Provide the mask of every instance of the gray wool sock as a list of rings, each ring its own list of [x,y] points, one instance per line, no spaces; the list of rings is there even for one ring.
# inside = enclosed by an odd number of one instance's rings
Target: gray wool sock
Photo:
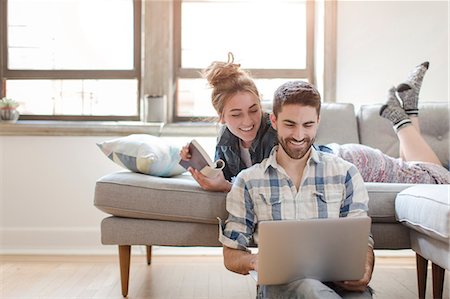
[[[402,127],[406,126],[411,124],[411,121],[406,113],[401,106],[399,101],[396,96],[396,90],[393,86],[389,91],[387,103],[381,107],[379,114],[383,117],[391,121],[396,132]]]
[[[397,94],[400,99],[403,103],[403,108],[408,115],[418,115],[418,105],[419,95],[424,76],[429,66],[429,62],[424,62],[413,69],[410,73],[405,81],[397,86]]]

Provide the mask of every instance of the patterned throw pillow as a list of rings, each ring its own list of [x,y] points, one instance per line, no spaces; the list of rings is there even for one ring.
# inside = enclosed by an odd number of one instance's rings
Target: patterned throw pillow
[[[163,139],[159,137],[145,134],[135,134],[103,142],[97,144],[104,154],[113,161],[119,165],[134,172],[163,177],[168,177],[180,174],[186,170],[178,164],[180,159],[179,152],[181,147],[169,144]]]

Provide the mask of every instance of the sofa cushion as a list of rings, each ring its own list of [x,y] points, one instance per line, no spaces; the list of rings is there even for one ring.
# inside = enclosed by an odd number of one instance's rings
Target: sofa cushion
[[[180,221],[218,224],[217,216],[225,220],[227,216],[225,206],[225,193],[217,192],[208,192],[201,189],[196,181],[192,178],[190,174],[181,175],[170,178],[155,177],[125,171],[107,175],[99,179],[96,184],[94,199],[94,205],[101,210],[112,215],[133,218],[161,220]]]
[[[319,128],[317,134],[315,144],[321,144],[336,143],[340,144],[351,143],[359,143],[358,131],[355,112],[353,104],[345,103],[325,103],[322,104]]]
[[[450,185],[417,185],[406,189],[398,194],[395,203],[396,214],[399,221],[417,231],[436,239],[449,243],[450,203],[449,197],[450,191]]]
[[[373,222],[380,223],[396,223],[397,221],[395,211],[395,200],[398,193],[403,190],[407,188],[412,186],[411,184],[385,183],[365,183],[369,196],[369,210],[368,214],[372,219]]]
[[[202,190],[189,174],[185,174],[170,178],[153,177],[129,172],[118,172],[101,177],[97,182],[95,190],[94,205],[101,210],[115,216],[146,219],[217,224],[217,218],[226,219],[227,215],[225,202],[226,194],[219,192],[209,192]],[[366,183],[369,194],[369,214],[374,222],[385,223],[396,223],[394,204],[397,193],[412,185],[400,184]]]
[[[449,107],[447,102],[439,102],[433,103],[427,102],[419,104],[419,115],[421,132],[424,138],[435,152],[442,163],[447,169],[449,166]],[[379,149],[385,153],[393,157],[398,157],[399,145],[398,139],[389,121],[379,116],[379,111],[381,104],[377,105],[362,105],[359,111],[357,117],[359,132],[359,139],[361,143]]]
[[[185,222],[167,221],[140,219],[117,217],[112,216],[104,219],[101,224],[101,242],[105,245],[125,244],[132,245],[150,245],[173,246],[223,246],[218,240],[218,228],[217,224],[212,224]]]

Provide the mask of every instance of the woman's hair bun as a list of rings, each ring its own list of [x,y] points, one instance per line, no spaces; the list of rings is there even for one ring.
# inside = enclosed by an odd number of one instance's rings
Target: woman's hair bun
[[[215,61],[203,71],[203,77],[205,77],[212,88],[219,88],[224,85],[229,86],[231,82],[236,81],[242,76],[247,74],[240,69],[240,64],[234,64],[234,56],[230,51],[228,54],[228,61],[226,62]]]

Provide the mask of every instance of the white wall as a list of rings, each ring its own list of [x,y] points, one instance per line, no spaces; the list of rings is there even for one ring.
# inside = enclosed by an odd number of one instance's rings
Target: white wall
[[[338,1],[337,26],[337,85],[336,96],[338,101],[345,102],[349,101],[362,103],[377,102],[383,102],[389,88],[402,82],[413,67],[425,61],[430,61],[430,67],[425,77],[420,96],[421,100],[434,101],[448,101],[449,68],[448,53],[449,32],[448,23],[448,1]]]
[[[4,209],[3,204],[4,206],[3,193],[4,188],[3,186],[4,174],[3,176],[2,170],[4,169],[3,164],[4,157],[3,152],[3,140],[4,139],[0,138],[0,229],[2,226],[2,221],[3,217],[2,217]],[[1,233],[0,236],[0,245],[2,242]]]
[[[100,241],[100,222],[107,215],[93,206],[93,198],[95,183],[101,176],[121,169],[104,155],[98,148],[95,143],[115,137],[58,137],[0,136],[0,253],[92,253],[117,252],[114,246],[101,246]],[[209,149],[211,156],[214,149],[214,137],[196,138]],[[168,138],[169,141],[181,146],[191,138]]]
[[[3,184],[0,189],[1,203],[1,248],[3,252],[46,252],[63,248],[77,250],[87,248],[99,243],[99,221],[102,217],[102,213],[93,207],[93,192],[95,182],[100,176],[120,168],[105,158],[95,144],[103,138],[89,137],[0,137],[1,168],[0,173]]]

